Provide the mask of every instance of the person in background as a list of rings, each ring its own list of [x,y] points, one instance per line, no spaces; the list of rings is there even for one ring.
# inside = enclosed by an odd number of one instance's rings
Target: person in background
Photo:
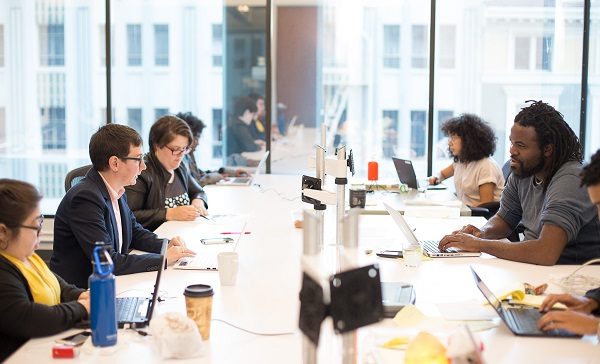
[[[498,212],[480,229],[470,225],[441,239],[439,249],[457,248],[464,251],[488,253],[502,259],[542,265],[567,264],[579,264],[596,257],[600,251],[600,241],[598,237],[600,222],[584,188],[579,186],[583,155],[581,143],[560,112],[542,101],[534,101],[517,114],[510,132],[510,166],[512,171],[502,195]],[[520,223],[524,226],[524,241],[513,243],[504,239],[515,230]]]
[[[253,137],[258,140],[266,140],[264,118],[265,120],[265,106],[264,97],[257,93],[252,93],[247,96],[251,99],[255,101],[257,110],[255,114],[254,118],[250,125],[250,130]]]
[[[219,168],[217,172],[208,170],[206,171],[201,170],[198,166],[195,157],[195,151],[199,143],[203,129],[205,128],[205,124],[190,112],[176,114],[175,116],[185,121],[189,126],[193,136],[193,140],[190,152],[184,156],[184,162],[187,166],[191,174],[202,187],[212,184],[215,184],[219,181],[232,176],[236,177],[249,175],[244,169],[236,169],[224,167]]]
[[[256,139],[252,134],[250,126],[254,119],[257,110],[256,103],[251,99],[247,97],[239,97],[234,104],[233,116],[229,121],[227,129],[227,147],[228,165],[247,165],[247,161],[240,154],[244,152],[253,152],[261,150],[265,144],[265,140]]]
[[[184,156],[190,152],[193,144],[192,132],[187,124],[178,117],[171,115],[166,115],[159,118],[152,126],[149,133],[149,139],[150,151],[147,156],[146,168],[140,175],[135,184],[126,187],[126,192],[129,205],[137,220],[147,229],[154,230],[166,221],[189,221],[194,220],[198,217],[208,215],[208,207],[206,194],[198,183],[192,176],[186,165],[182,163]]]
[[[33,185],[28,183],[9,179],[0,179],[0,323],[0,361],[4,360],[29,339],[56,334],[71,328],[77,323],[87,318],[90,311],[89,292],[69,284],[59,276],[52,272],[35,251],[39,246],[39,237],[44,219],[40,212],[39,203],[42,197]]]
[[[555,303],[562,303],[569,309],[565,311],[552,311],[545,314],[538,322],[538,327],[545,331],[557,329],[561,329],[569,331],[573,333],[582,335],[589,334],[600,334],[600,296],[600,287],[595,289],[590,290],[583,296],[568,294],[551,294],[545,299],[540,308],[540,312],[546,312],[550,310]],[[587,186],[587,191],[590,199],[596,208],[600,219],[600,149],[592,156],[590,164],[583,168],[581,175],[582,180],[581,184]],[[599,251],[595,256],[600,256]]]
[[[162,265],[160,252],[163,242],[158,236],[140,225],[130,209],[125,192],[125,187],[136,183],[137,177],[146,167],[142,151],[142,139],[136,131],[128,126],[117,124],[103,125],[91,138],[89,145],[89,155],[93,166],[82,181],[70,188],[60,203],[55,215],[53,252],[50,262],[50,268],[68,282],[82,288],[88,288],[88,278],[92,271],[92,255],[96,242],[103,242],[109,249],[109,253],[114,264],[114,275],[120,275],[157,270]],[[166,254],[167,264],[173,264],[180,258],[194,255],[177,236],[169,241]],[[148,254],[129,254],[132,249],[148,252]]]
[[[467,205],[474,206],[493,201],[499,201],[505,182],[501,168],[492,157],[496,147],[496,138],[491,127],[478,116],[471,114],[463,114],[463,115],[450,119],[443,123],[441,130],[448,138],[448,149],[455,162],[441,170],[438,176],[429,177],[429,183],[435,185],[448,178],[454,176],[454,183],[458,199]]]

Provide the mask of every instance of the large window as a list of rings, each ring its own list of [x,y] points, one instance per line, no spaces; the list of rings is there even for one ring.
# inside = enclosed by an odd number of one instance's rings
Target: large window
[[[88,144],[91,135],[104,121],[101,110],[106,107],[106,73],[99,61],[100,39],[98,33],[105,21],[105,4],[101,1],[83,0],[75,2],[65,1],[36,0],[32,1],[0,1],[1,46],[0,54],[4,55],[4,68],[0,70],[0,178],[13,178],[28,181],[37,186],[44,195],[41,206],[42,213],[52,214],[64,192],[64,177],[69,170],[89,163]]]
[[[495,159],[501,166],[509,157],[509,133],[516,114],[525,104],[525,100],[544,100],[559,110],[577,134],[579,129],[583,16],[582,2],[549,2],[533,0],[524,2],[493,1],[476,4],[467,0],[459,0],[451,2],[437,2],[437,19],[440,24],[451,25],[455,28],[455,39],[461,41],[456,47],[456,64],[453,70],[446,69],[440,57],[436,66],[444,72],[436,72],[434,107],[440,114],[434,122],[434,129],[438,134],[438,140],[444,142],[438,128],[446,115],[441,115],[442,110],[453,110],[455,114],[470,113],[478,115],[491,124],[496,134],[497,144]],[[445,148],[434,143],[433,174],[451,162],[447,157]],[[441,53],[448,33],[447,28],[440,26],[435,38]]]

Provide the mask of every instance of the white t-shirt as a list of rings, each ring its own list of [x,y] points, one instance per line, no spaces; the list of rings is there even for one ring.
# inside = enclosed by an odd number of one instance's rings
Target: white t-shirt
[[[499,201],[505,185],[505,180],[502,171],[500,167],[493,158],[488,157],[480,160],[466,163],[456,162],[453,164],[454,172],[454,180],[457,197],[464,203],[468,205],[476,205],[480,203],[479,186],[488,183],[495,183],[494,197],[494,201]]]

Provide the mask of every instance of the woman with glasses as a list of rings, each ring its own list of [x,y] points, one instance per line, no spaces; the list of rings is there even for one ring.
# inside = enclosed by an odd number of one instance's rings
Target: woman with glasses
[[[172,220],[189,221],[208,214],[207,209],[207,198],[205,192],[192,176],[186,165],[182,162],[186,154],[190,152],[193,141],[193,137],[190,128],[184,121],[173,115],[165,115],[157,120],[152,126],[149,133],[149,145],[150,151],[147,155],[145,162],[147,168],[140,174],[135,185],[126,187],[126,191],[128,203],[138,222],[150,230],[156,230],[163,222]]]
[[[78,322],[88,318],[89,309],[89,292],[69,284],[52,272],[44,262],[34,251],[39,245],[39,236],[42,228],[43,218],[40,214],[39,202],[42,198],[34,186],[24,182],[7,179],[0,179],[0,351],[0,361],[4,360],[30,338],[52,335],[71,328]]]

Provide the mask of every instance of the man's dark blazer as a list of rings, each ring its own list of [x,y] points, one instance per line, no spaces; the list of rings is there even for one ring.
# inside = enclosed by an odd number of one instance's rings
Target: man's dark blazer
[[[68,282],[82,288],[88,288],[88,278],[92,271],[92,253],[96,242],[103,242],[110,247],[109,251],[114,264],[114,274],[118,275],[157,270],[161,262],[160,254],[145,254],[141,255],[127,254],[132,248],[152,253],[160,253],[162,242],[155,234],[143,228],[136,220],[128,205],[126,195],[122,195],[118,202],[120,209],[123,237],[120,251],[116,251],[118,240],[118,230],[109,193],[98,171],[92,168],[81,182],[71,188],[62,200],[55,214],[53,254],[50,261],[50,268]]]

